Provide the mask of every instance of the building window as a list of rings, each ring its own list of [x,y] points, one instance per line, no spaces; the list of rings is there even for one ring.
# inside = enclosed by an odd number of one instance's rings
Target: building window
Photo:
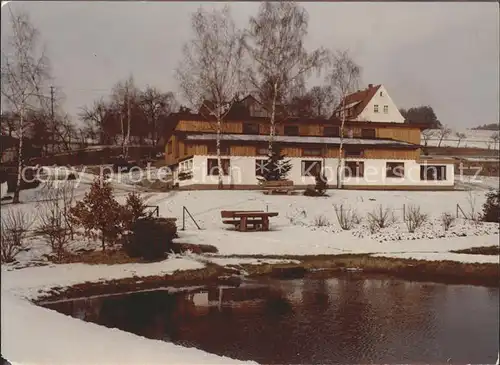
[[[338,127],[334,127],[328,126],[330,127],[324,127],[323,131],[323,135],[327,137],[338,137],[340,134],[340,128]]]
[[[379,95],[382,97],[383,96],[383,92],[381,90]]]
[[[384,106],[383,110],[385,114],[388,114],[388,105],[384,105]]]
[[[348,158],[358,158],[363,157],[364,153],[364,150],[360,148],[356,147],[346,147],[345,150],[345,157]]]
[[[374,106],[374,113],[378,113],[379,111],[379,107],[376,103]]]
[[[243,133],[246,134],[259,134],[259,125],[255,123],[243,123]]]
[[[362,129],[361,132],[361,137],[364,138],[376,138],[376,130],[374,129]]]
[[[322,164],[320,160],[303,160],[301,163],[301,175],[304,176],[316,176],[320,174],[322,166]]]
[[[424,165],[420,166],[420,180],[426,180],[439,181],[446,180],[446,166],[442,165]]]
[[[173,149],[172,146],[172,141],[169,141],[167,144],[167,154],[172,154]]]
[[[225,143],[221,143],[220,146],[220,154],[223,155],[229,155],[229,146]],[[216,143],[212,143],[208,145],[208,154],[212,154],[216,155],[217,153]]]
[[[208,159],[207,160],[207,175],[212,176],[219,176],[217,159],[214,159],[210,158]],[[224,175],[229,175],[230,161],[229,159],[225,158],[226,159],[221,159],[221,163],[223,174]]]
[[[322,150],[319,148],[304,148],[302,151],[302,155],[305,156],[322,156]]]
[[[364,175],[364,162],[362,161],[346,161],[345,164],[345,176],[348,177],[363,177]]]
[[[255,164],[255,172],[256,176],[263,176],[264,171],[265,172],[267,160],[265,159],[256,159]]]
[[[387,162],[386,165],[386,177],[393,178],[404,178],[405,171],[404,164],[403,162]]]
[[[284,135],[289,136],[298,136],[299,134],[299,127],[296,125],[285,125],[284,128]]]

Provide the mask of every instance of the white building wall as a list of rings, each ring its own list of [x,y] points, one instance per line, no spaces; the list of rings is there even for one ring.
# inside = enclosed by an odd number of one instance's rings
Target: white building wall
[[[382,122],[395,123],[404,123],[404,118],[400,113],[398,108],[392,99],[383,85],[381,85],[377,92],[367,105],[363,111],[362,111],[355,120],[362,121]],[[378,105],[378,113],[374,113],[374,105]],[[388,106],[388,112],[384,114],[384,106]]]
[[[446,180],[436,181],[430,181],[420,180],[420,164],[412,160],[353,159],[345,159],[345,161],[364,161],[364,177],[350,177],[346,175],[343,180],[344,186],[378,186],[382,185],[393,186],[454,186],[454,164],[435,164],[446,166]],[[255,172],[255,164],[257,159],[265,159],[265,157],[241,156],[222,156],[222,158],[230,158],[230,174],[223,177],[223,185],[256,185],[258,181]],[[309,160],[316,160],[323,161],[324,171],[330,186],[336,186],[337,181],[336,174],[338,162],[337,158],[302,157],[304,158],[289,158],[292,167],[287,178],[297,185],[310,185],[315,183],[315,178],[311,176],[302,176],[302,161]],[[207,160],[214,156],[193,156],[192,162],[185,162],[179,167],[179,171],[190,169],[193,178],[186,180],[178,180],[178,172],[174,172],[174,182],[178,183],[180,187],[203,184],[218,185],[218,176],[207,176]],[[386,162],[403,162],[406,170],[403,178],[386,177]]]
[[[369,186],[385,185],[390,186],[454,186],[454,164],[446,164],[446,180],[434,181],[424,180],[420,180],[420,164],[413,160],[399,160],[393,159],[389,160],[379,159],[368,159],[364,160],[354,159],[346,159],[346,161],[364,161],[364,177],[350,177],[346,175],[343,181],[346,186],[364,185]],[[386,162],[400,162],[404,164],[404,177],[386,177]],[[435,164],[439,166],[444,164]]]

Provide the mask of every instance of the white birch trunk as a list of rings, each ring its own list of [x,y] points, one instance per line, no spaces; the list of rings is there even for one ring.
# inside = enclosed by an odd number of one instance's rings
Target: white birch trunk
[[[23,155],[22,151],[23,147],[24,131],[24,105],[21,106],[20,115],[19,135],[18,154],[18,165],[17,178],[14,192],[13,203],[16,204],[20,202],[21,179],[22,175],[23,161]]]
[[[125,157],[125,128],[124,124],[123,115],[121,111],[120,112],[120,120],[121,130],[122,138],[121,142],[122,146],[122,153]]]
[[[131,116],[130,99],[127,93],[127,124],[128,122],[127,129],[127,134],[125,144],[125,157],[128,157],[128,147],[130,138],[131,126]]]
[[[340,189],[342,188],[344,172],[343,166],[343,139],[344,135],[345,115],[345,95],[343,95],[342,110],[342,120],[340,129],[339,133],[340,137],[339,152],[338,160],[337,173],[337,188]]]
[[[269,144],[268,149],[269,157],[272,156],[272,151],[275,133],[275,119],[276,109],[277,89],[277,83],[275,83],[273,87],[274,88],[273,93],[273,98],[271,108],[270,129]]]
[[[217,124],[216,145],[217,162],[218,170],[218,188],[221,189],[223,188],[223,169],[221,161],[220,138],[221,140],[221,128],[222,122],[220,117],[217,117]]]

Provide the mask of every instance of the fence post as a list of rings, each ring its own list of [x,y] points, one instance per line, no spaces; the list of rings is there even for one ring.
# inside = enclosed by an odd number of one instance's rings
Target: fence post
[[[403,204],[403,220],[405,223],[406,219],[405,208],[405,204]]]
[[[266,204],[266,212],[268,212],[268,204]]]
[[[458,220],[459,216],[459,205],[457,202],[456,209],[456,217]]]
[[[184,232],[185,228],[185,206],[183,206],[182,215],[182,229]]]

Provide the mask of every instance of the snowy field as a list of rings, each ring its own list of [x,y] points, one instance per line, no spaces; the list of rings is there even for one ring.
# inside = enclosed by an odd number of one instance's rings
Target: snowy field
[[[441,147],[466,147],[477,148],[490,149],[499,150],[499,141],[494,142],[491,138],[495,133],[499,131],[479,130],[466,129],[464,130],[453,130],[451,134],[444,139],[441,143]],[[437,146],[439,143],[439,137],[433,136],[427,142],[428,146]],[[459,142],[461,143],[458,145],[458,139],[456,135],[457,132],[463,133],[467,136]],[[435,135],[439,135],[438,130],[435,130]],[[422,144],[424,144],[424,138],[422,138]]]
[[[238,361],[206,353],[197,349],[185,348],[165,342],[146,339],[136,335],[87,323],[35,305],[30,302],[54,287],[63,287],[85,282],[99,282],[105,280],[166,274],[181,270],[200,269],[209,261],[220,265],[256,264],[280,261],[237,257],[225,258],[220,255],[303,255],[357,253],[369,253],[378,256],[484,263],[498,263],[498,256],[453,254],[450,250],[498,244],[498,223],[475,223],[463,218],[457,219],[454,226],[445,232],[439,218],[444,211],[455,215],[457,203],[468,214],[473,206],[476,212],[480,212],[488,187],[498,187],[498,178],[487,178],[480,182],[468,182],[471,191],[412,192],[396,191],[350,191],[330,190],[330,197],[280,196],[267,196],[258,191],[176,191],[168,193],[142,193],[148,204],[159,206],[160,215],[178,218],[178,227],[182,227],[182,206],[186,207],[203,230],[198,230],[192,221],[186,221],[186,231],[179,231],[179,241],[185,243],[202,243],[217,246],[219,256],[176,255],[164,261],[148,264],[94,265],[76,264],[36,266],[19,269],[2,264],[2,312],[2,355],[14,364],[202,364],[234,364]],[[271,219],[271,231],[239,233],[222,224],[220,210],[265,210],[278,212],[279,216]],[[366,214],[381,206],[391,208],[399,222],[372,235],[366,224]],[[403,220],[403,211],[412,204],[417,204],[430,218],[416,233],[409,233]],[[9,209],[21,209],[35,213],[37,201],[43,198],[43,187],[21,192],[22,205],[2,204],[2,213]],[[363,220],[350,231],[341,231],[334,210],[335,205],[356,211]],[[20,265],[26,265],[32,262],[42,262],[46,247],[33,237],[33,249],[19,257]],[[127,193],[137,189],[123,182],[112,180],[118,201],[123,201]],[[88,189],[93,176],[85,175],[76,190],[76,198],[80,200]],[[325,224],[318,226],[320,219]],[[50,331],[50,342],[46,339]]]

